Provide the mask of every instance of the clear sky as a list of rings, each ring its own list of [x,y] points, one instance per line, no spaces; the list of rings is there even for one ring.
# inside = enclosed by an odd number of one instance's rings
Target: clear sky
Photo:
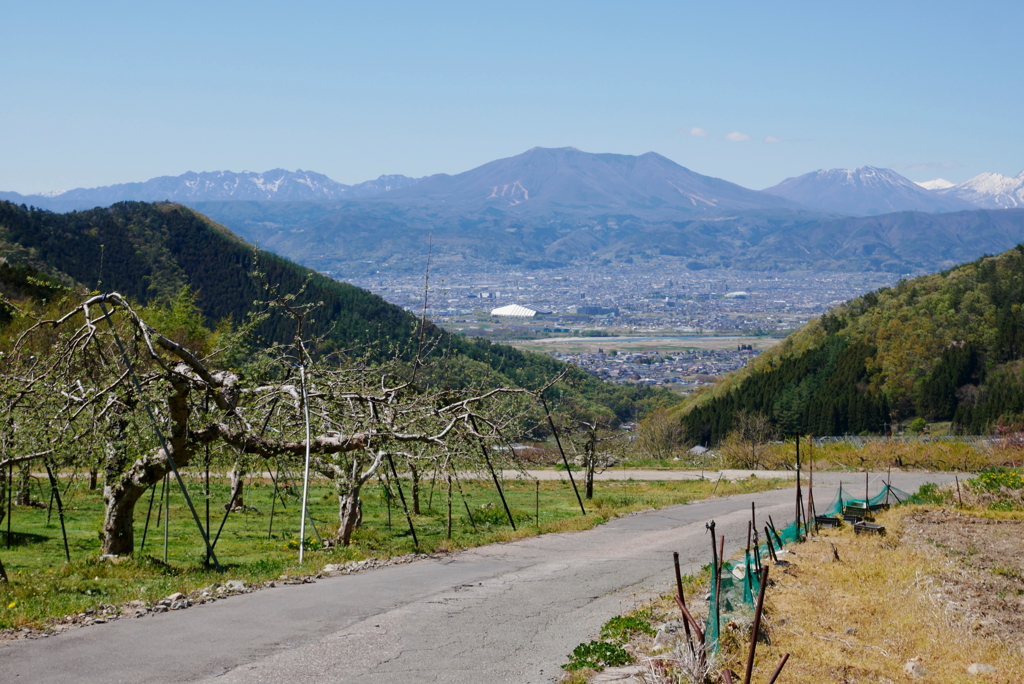
[[[190,171],[308,169],[350,184],[385,174],[455,173],[538,146],[574,146],[586,151],[638,154],[654,150],[695,171],[760,189],[818,168],[883,166],[920,181],[941,176],[956,183],[986,170],[1015,175],[1024,169],[1024,86],[1021,69],[1024,2],[871,2],[485,2],[138,2],[9,0],[0,15],[0,189],[24,193],[143,180]]]

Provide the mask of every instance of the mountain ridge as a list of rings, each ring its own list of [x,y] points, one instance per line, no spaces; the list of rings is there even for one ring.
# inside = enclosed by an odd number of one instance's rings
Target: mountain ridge
[[[956,198],[970,202],[977,206],[990,209],[1002,209],[1015,208],[1024,206],[1024,171],[1014,177],[1008,177],[998,173],[982,173],[962,183],[937,190],[936,193],[942,196]]]
[[[323,174],[299,169],[294,172],[279,168],[263,172],[237,172],[225,171],[203,172],[187,172],[178,176],[161,176],[145,181],[30,195],[6,192],[0,192],[0,199],[57,211],[83,210],[124,201],[170,201],[184,203],[203,201],[324,201],[364,198],[414,184],[420,180],[400,175],[386,175],[354,185],[347,185],[334,181]]]
[[[789,178],[763,191],[780,196],[814,209],[853,216],[867,216],[887,214],[902,211],[917,211],[936,213],[974,209],[975,205],[959,198],[933,193],[890,169],[866,166],[855,169],[821,169],[801,176]]]
[[[439,174],[425,178],[415,185],[397,190],[377,200],[400,204],[420,205],[443,202],[448,207],[476,210],[492,207],[512,213],[533,215],[598,209],[605,214],[628,209],[632,213],[641,212],[646,219],[653,213],[705,213],[757,209],[803,209],[790,202],[719,179],[697,173],[657,153],[650,152],[640,155],[584,152],[572,147],[554,148],[535,147],[521,154],[492,161],[456,175]]]

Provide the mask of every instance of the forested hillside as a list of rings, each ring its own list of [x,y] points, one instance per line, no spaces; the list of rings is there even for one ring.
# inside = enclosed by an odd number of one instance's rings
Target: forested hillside
[[[765,414],[781,432],[823,435],[878,433],[917,416],[928,421],[952,421],[956,431],[971,434],[990,432],[999,424],[1011,425],[1024,419],[1024,244],[997,256],[988,256],[940,273],[921,277],[868,294],[840,306],[791,335],[782,344],[760,355],[751,365],[681,407],[679,416],[694,441],[717,442],[734,429],[739,412]]]
[[[177,204],[126,202],[104,209],[59,214],[0,202],[0,255],[6,260],[0,267],[0,289],[9,296],[39,300],[54,296],[62,285],[80,290],[116,291],[141,304],[170,300],[185,286],[191,287],[207,328],[227,320],[238,326],[257,302],[268,298],[263,284],[251,274],[256,267],[283,294],[298,294],[295,304],[316,303],[303,331],[308,338],[321,337],[320,351],[347,350],[353,355],[380,359],[397,355],[410,361],[421,347],[450,358],[439,381],[537,388],[564,370],[576,400],[612,409],[620,419],[633,418],[645,405],[671,402],[671,395],[664,391],[607,385],[579,370],[542,355],[521,352],[511,347],[451,336],[427,321],[421,345],[419,319],[365,290],[333,280],[279,256],[255,248],[201,214]],[[285,317],[270,317],[255,330],[265,343],[290,341],[295,329]]]

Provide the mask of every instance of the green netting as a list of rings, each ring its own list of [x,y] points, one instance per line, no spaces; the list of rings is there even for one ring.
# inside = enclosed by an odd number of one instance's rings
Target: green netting
[[[828,508],[824,511],[817,511],[818,516],[834,517],[841,515],[849,509],[860,510],[878,510],[885,507],[901,504],[910,498],[911,494],[885,483],[876,496],[867,499],[867,507],[863,497],[859,498],[841,485]]]
[[[752,617],[756,598],[760,590],[760,578],[757,572],[758,559],[767,559],[769,555],[767,541],[745,553],[745,558],[739,561],[723,563],[718,614],[716,614],[716,595],[720,592],[712,581],[708,619],[705,628],[705,639],[707,647],[712,653],[718,650],[720,627],[735,617]],[[841,486],[826,511],[816,511],[817,515],[838,516],[849,508],[865,510],[865,498],[857,498],[848,490]],[[907,501],[911,494],[885,483],[880,492],[867,500],[867,509],[876,510]],[[777,553],[802,536],[803,530],[793,522],[781,529],[777,529],[766,521],[761,522],[769,528],[772,544]]]

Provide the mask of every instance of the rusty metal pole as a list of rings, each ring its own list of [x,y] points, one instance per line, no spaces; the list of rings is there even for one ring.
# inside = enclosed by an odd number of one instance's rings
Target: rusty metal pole
[[[963,507],[961,492],[958,479],[958,476],[955,476],[955,479],[958,497],[959,505],[962,509]]]
[[[764,597],[767,584],[768,574],[768,568],[766,567],[761,570],[759,591],[755,611],[745,675],[743,684],[750,684],[754,658],[756,650],[757,640],[763,608]]]
[[[759,539],[757,530],[753,528],[753,546],[755,566],[759,573],[762,567],[759,546]]]
[[[768,548],[769,554],[772,560],[777,563],[778,559],[777,555],[774,549],[774,545],[772,541],[768,526],[766,524],[763,530],[765,530],[767,546]]]
[[[685,600],[681,576],[679,558],[678,552],[673,552],[673,557],[676,583],[677,587],[677,597],[680,604],[685,607]],[[684,616],[683,622],[685,632],[691,653],[696,656],[689,623]]]
[[[790,655],[789,653],[785,653],[780,660],[779,664],[770,678],[766,684],[774,684],[779,676],[788,659]]]
[[[711,536],[713,557],[711,582],[714,589],[715,630],[715,635],[716,643],[720,636],[719,632],[720,628],[719,601],[719,588],[720,584],[718,580],[720,574],[715,529],[715,521],[713,520],[705,526],[710,530]],[[711,608],[709,605],[709,613]]]

